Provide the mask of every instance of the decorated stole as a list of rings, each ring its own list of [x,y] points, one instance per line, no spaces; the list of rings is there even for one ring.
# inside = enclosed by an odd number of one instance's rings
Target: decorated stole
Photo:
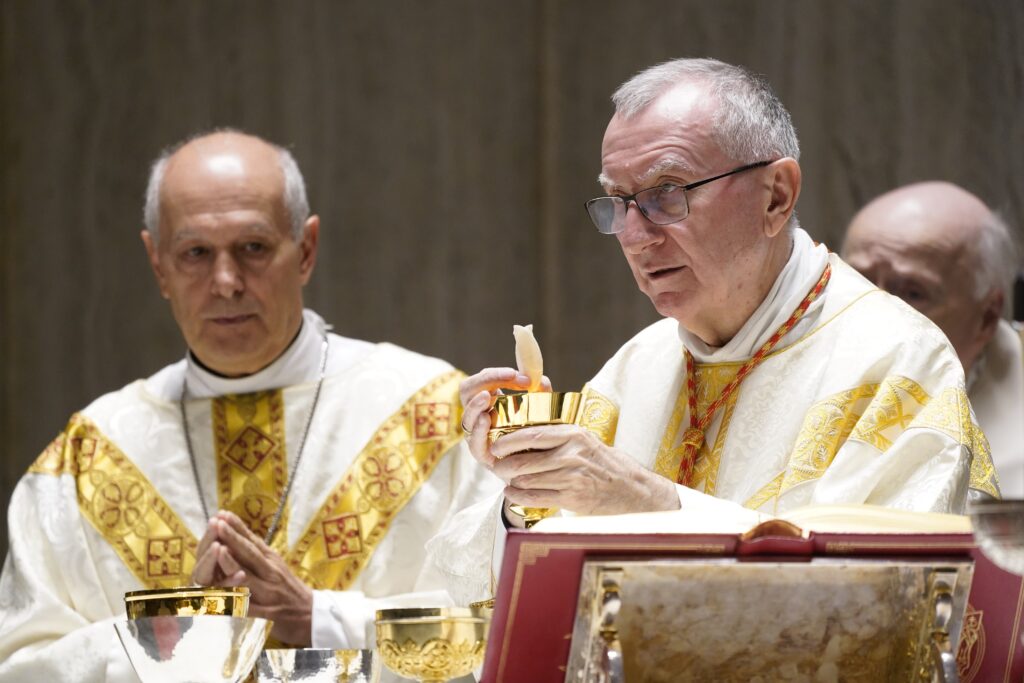
[[[998,498],[996,476],[987,441],[978,426],[972,421],[967,397],[962,388],[947,388],[933,398],[916,382],[903,376],[891,376],[880,382],[867,383],[822,399],[811,406],[804,416],[799,433],[783,470],[765,484],[742,505],[756,511],[801,483],[820,478],[831,464],[839,450],[849,438],[870,444],[881,451],[886,451],[902,433],[912,427],[929,428],[945,434],[970,450],[973,456],[970,477],[970,487]],[[715,496],[717,476],[738,392],[726,404],[713,445],[702,443],[691,487]],[[681,441],[688,409],[687,387],[684,382],[665,430],[654,469],[671,480],[675,476],[681,456]],[[698,409],[703,410],[737,371],[739,364],[697,365]]]
[[[352,584],[386,534],[393,519],[429,477],[444,454],[461,438],[458,387],[463,375],[454,369],[434,379],[409,399],[381,425],[340,480],[291,551],[284,548],[287,509],[272,544],[301,579],[313,588],[343,590]],[[54,475],[71,474],[76,480],[80,511],[145,587],[154,588],[188,585],[196,559],[198,541],[133,462],[85,416],[76,413],[67,427],[29,468],[29,472]],[[219,505],[238,514],[256,534],[264,536],[287,481],[283,399],[280,391],[217,398],[212,403]]]
[[[148,588],[166,588],[189,584],[198,542],[173,510],[165,503],[145,476],[86,416],[75,414],[62,434],[51,443],[29,469],[30,473],[57,475],[69,474],[76,479],[79,508],[81,513],[111,546],[141,583]]]

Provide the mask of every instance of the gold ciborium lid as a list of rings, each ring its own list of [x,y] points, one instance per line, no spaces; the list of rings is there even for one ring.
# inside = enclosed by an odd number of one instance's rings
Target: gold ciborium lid
[[[524,427],[554,424],[570,424],[575,423],[581,401],[581,394],[577,392],[510,392],[495,397],[495,402],[490,412],[491,424],[488,435],[491,442],[505,434]]]
[[[249,598],[249,589],[245,587],[220,587],[185,586],[179,587],[134,591],[125,593],[124,598],[128,619],[136,619],[144,617],[216,615],[223,616],[246,617]]]
[[[379,610],[376,614],[377,648],[385,667],[402,676],[430,683],[438,683],[469,674],[483,663],[489,619],[480,609],[451,607],[446,608],[402,608]]]

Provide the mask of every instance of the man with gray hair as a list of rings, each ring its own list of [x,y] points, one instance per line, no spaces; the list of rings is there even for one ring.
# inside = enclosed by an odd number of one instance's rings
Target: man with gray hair
[[[941,328],[957,352],[966,374],[968,395],[978,421],[989,442],[1003,495],[1014,498],[1024,498],[1024,342],[1019,331],[1002,318],[1019,265],[1017,247],[1005,222],[974,195],[951,183],[932,181],[907,185],[877,197],[857,213],[847,230],[842,253],[844,259],[877,286],[906,301]]]
[[[463,444],[457,388],[463,375],[446,363],[387,344],[373,344],[334,335],[318,314],[303,308],[302,292],[316,261],[320,221],[309,209],[300,171],[289,152],[258,137],[219,130],[174,147],[154,164],[147,193],[143,241],[162,296],[167,299],[188,349],[182,360],[95,401],[75,416],[19,482],[10,504],[10,548],[0,581],[0,681],[136,681],[110,624],[124,617],[124,592],[190,584],[249,587],[249,615],[273,619],[272,637],[293,647],[370,648],[376,608],[447,604],[441,577],[424,563],[423,544],[455,510],[497,491],[500,482],[478,466]]]
[[[488,443],[488,411],[497,390],[526,388],[527,380],[511,368],[488,368],[461,383],[465,427],[473,455],[507,483],[503,496],[460,513],[452,528],[432,541],[428,551],[463,600],[489,593],[486,559],[501,551],[505,526],[524,526],[519,507],[569,510],[578,514],[609,514],[683,509],[750,522],[812,503],[863,503],[922,511],[960,512],[971,488],[979,495],[999,495],[984,439],[970,417],[960,362],[939,329],[924,317],[874,287],[796,225],[795,208],[801,185],[798,142],[788,113],[765,81],[741,68],[710,59],[682,59],[655,66],[629,80],[614,95],[615,112],[604,134],[599,181],[606,194],[585,204],[598,233],[616,238],[640,289],[664,318],[629,340],[584,389],[581,425],[550,425],[519,430]]]

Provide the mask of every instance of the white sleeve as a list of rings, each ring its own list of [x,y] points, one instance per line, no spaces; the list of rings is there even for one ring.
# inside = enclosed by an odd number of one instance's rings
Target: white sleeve
[[[412,581],[403,586],[407,591],[384,595],[370,590],[314,591],[311,631],[312,646],[337,649],[374,647],[375,639],[375,618],[377,610],[389,608],[445,606],[459,604],[459,592],[444,569],[430,560],[429,542],[426,550],[419,549],[418,557],[422,564]],[[445,457],[444,466],[436,469],[430,478],[448,478],[446,486],[437,486],[451,492],[441,498],[437,507],[442,512],[430,515],[431,524],[424,527],[424,541],[457,523],[464,511],[482,503],[489,506],[494,497],[504,486],[500,480],[476,462],[463,441],[459,441]],[[488,544],[484,570],[485,576],[489,567],[491,545]]]
[[[471,602],[493,597],[493,581],[500,568],[501,555],[504,547],[505,530],[500,518],[504,497],[501,492],[462,510],[433,538],[427,544],[428,561],[444,579],[446,587],[456,605],[467,605]]]
[[[12,497],[8,516],[10,547],[0,578],[0,683],[32,681],[94,683],[137,680],[117,637],[113,623],[124,616],[113,615],[102,597],[103,592],[93,564],[79,560],[88,555],[72,476],[28,474],[18,484]]]
[[[451,606],[452,602],[446,591],[440,590],[396,594],[380,598],[369,598],[359,591],[334,591],[316,590],[314,594],[312,618],[312,647],[332,649],[371,649],[375,647],[375,619],[377,610],[404,607],[440,607]]]

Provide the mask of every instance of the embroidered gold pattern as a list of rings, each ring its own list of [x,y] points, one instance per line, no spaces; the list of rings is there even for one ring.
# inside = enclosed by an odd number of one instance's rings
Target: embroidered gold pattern
[[[457,388],[464,375],[453,370],[428,383],[381,426],[336,487],[293,549],[284,555],[285,560],[311,587],[343,589],[354,581],[389,528],[391,521],[430,475],[442,457],[463,435],[453,427],[461,418]],[[164,588],[188,584],[196,560],[197,540],[132,462],[87,418],[76,413],[67,427],[34,462],[28,472],[52,475],[70,474],[76,478],[80,510],[146,588]],[[275,449],[284,456],[283,415],[278,391],[223,400],[222,433],[214,432],[219,467],[231,468],[228,480],[238,495],[240,472],[245,472],[240,492],[249,497],[260,494],[259,483],[247,474],[276,461]],[[429,428],[420,419],[428,415]]]
[[[786,473],[784,472],[777,475],[774,479],[764,486],[752,497],[742,504],[744,507],[755,510],[759,510],[764,505],[778,496]]]
[[[972,421],[966,396],[962,388],[947,388],[933,399],[915,381],[899,376],[892,376],[879,383],[869,383],[828,397],[812,406],[807,412],[780,483],[776,486],[777,476],[744,505],[757,509],[770,500],[801,484],[820,478],[831,464],[838,451],[847,440],[854,439],[867,443],[882,451],[888,449],[899,436],[910,428],[930,428],[941,432],[970,449],[973,455],[971,474],[971,487],[998,497],[996,478],[987,443],[981,431]]]
[[[188,584],[196,557],[197,541],[180,519],[160,497],[141,471],[83,415],[75,414],[64,431],[44,450],[28,472],[54,475],[69,474],[75,478],[81,513],[113,548],[125,564],[146,588],[164,588]]]
[[[840,447],[846,442],[871,399],[878,393],[880,384],[870,383],[831,396],[813,405],[806,413],[786,469],[776,491],[778,495],[802,483],[819,478],[830,465]]]
[[[691,487],[710,495],[714,495],[728,428],[741,390],[737,390],[729,398],[719,416],[715,417],[708,429],[708,435],[718,426],[713,445],[709,443],[710,439],[705,439],[696,459]],[[673,410],[665,428],[655,463],[656,472],[674,481],[683,452],[682,445],[686,430],[681,428],[688,415],[688,397],[685,381],[681,386]],[[696,365],[698,412],[703,412],[721,394],[723,389],[734,378],[742,364],[738,363],[700,364]]]
[[[351,585],[385,535],[396,514],[412,497],[429,477],[441,458],[462,436],[461,430],[452,428],[462,419],[457,387],[464,376],[457,371],[451,371],[430,382],[384,422],[332,492],[294,547],[285,557],[287,564],[307,585],[319,589],[343,590]]]
[[[218,489],[218,507],[235,513],[258,536],[265,538],[286,486],[287,468],[283,394],[279,390],[219,397],[212,400],[211,408]],[[286,550],[287,504],[270,545],[279,552]]]
[[[616,433],[618,417],[618,410],[612,401],[586,384],[582,389],[581,406],[577,423],[592,432],[607,445],[612,445]]]

